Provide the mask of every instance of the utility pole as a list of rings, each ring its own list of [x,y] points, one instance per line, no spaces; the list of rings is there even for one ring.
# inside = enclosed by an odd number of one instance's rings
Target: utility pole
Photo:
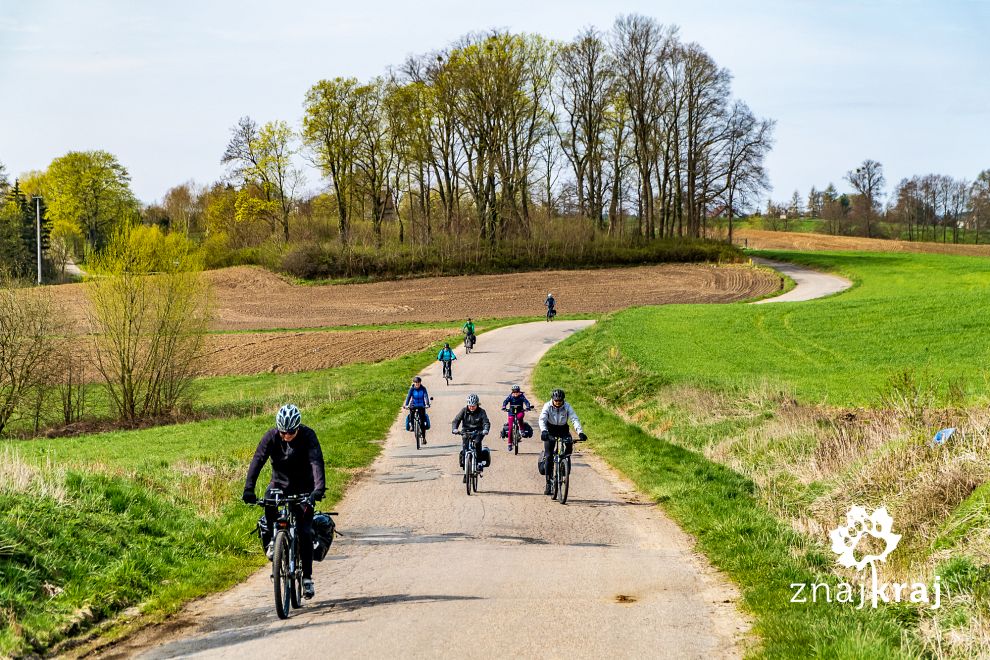
[[[36,203],[36,237],[37,259],[37,284],[41,286],[42,280],[41,244],[41,231],[40,208],[40,202],[42,198],[38,195],[33,197]]]

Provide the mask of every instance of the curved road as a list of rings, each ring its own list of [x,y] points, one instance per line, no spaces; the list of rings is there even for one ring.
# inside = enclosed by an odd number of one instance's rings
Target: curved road
[[[806,301],[831,295],[846,290],[852,286],[852,282],[845,278],[809,269],[795,264],[775,261],[759,258],[752,258],[753,262],[772,268],[790,277],[795,283],[795,288],[782,295],[757,301],[753,304]]]
[[[543,478],[537,474],[538,437],[524,442],[518,456],[507,454],[495,430],[487,443],[493,450],[493,466],[482,476],[479,495],[466,496],[457,462],[460,440],[449,434],[449,423],[469,392],[478,392],[496,430],[501,427],[500,403],[512,383],[526,381],[533,366],[550,346],[591,323],[584,320],[511,326],[482,335],[475,352],[466,357],[459,348],[452,386],[445,386],[436,364],[422,373],[434,400],[428,448],[418,452],[399,415],[377,460],[338,506],[340,535],[326,561],[316,565],[317,596],[283,622],[274,617],[269,571],[264,569],[236,588],[190,605],[168,628],[151,629],[109,651],[112,656],[261,658],[300,657],[571,657],[738,657],[746,623],[733,606],[738,594],[693,552],[690,538],[589,452],[576,452],[570,502],[564,507],[542,495]]]

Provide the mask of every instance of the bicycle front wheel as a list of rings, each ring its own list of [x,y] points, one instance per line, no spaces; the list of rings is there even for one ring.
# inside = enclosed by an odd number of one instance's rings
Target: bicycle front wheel
[[[422,431],[421,426],[417,423],[414,428],[414,432],[416,443],[416,447],[418,451],[421,447]]]
[[[569,479],[571,470],[570,457],[566,457],[560,464],[560,489],[559,500],[561,504],[566,504],[569,490]]]
[[[273,560],[273,579],[276,613],[280,619],[287,619],[291,606],[293,576],[291,572],[290,561],[290,551],[288,535],[285,531],[279,531],[275,538]]]
[[[464,462],[465,480],[464,478],[467,495],[471,495],[472,485],[471,480],[474,469],[473,462],[473,452],[466,452]]]

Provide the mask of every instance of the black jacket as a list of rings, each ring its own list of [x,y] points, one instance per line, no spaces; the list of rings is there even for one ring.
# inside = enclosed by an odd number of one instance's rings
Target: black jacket
[[[322,494],[325,490],[325,466],[321,448],[316,433],[309,427],[301,425],[295,437],[289,442],[282,440],[276,428],[271,429],[262,437],[249,467],[245,486],[245,490],[254,491],[257,480],[263,466],[269,458],[272,463],[272,476],[271,485],[281,489],[286,494],[306,494],[316,491]]]
[[[481,431],[483,435],[488,435],[490,428],[490,424],[488,416],[484,409],[479,406],[473,413],[466,406],[457,414],[452,423],[452,429],[455,433],[462,424],[464,430],[471,431]]]

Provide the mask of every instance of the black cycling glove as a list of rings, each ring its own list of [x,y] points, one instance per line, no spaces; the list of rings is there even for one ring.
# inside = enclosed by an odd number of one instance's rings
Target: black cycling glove
[[[255,504],[259,501],[253,489],[245,489],[242,495],[242,499],[244,503],[249,504]]]
[[[541,440],[545,442],[550,440],[550,436],[548,431],[545,430],[541,432]]]
[[[587,439],[587,435],[584,433],[582,432],[578,434],[581,441],[586,441]]]

